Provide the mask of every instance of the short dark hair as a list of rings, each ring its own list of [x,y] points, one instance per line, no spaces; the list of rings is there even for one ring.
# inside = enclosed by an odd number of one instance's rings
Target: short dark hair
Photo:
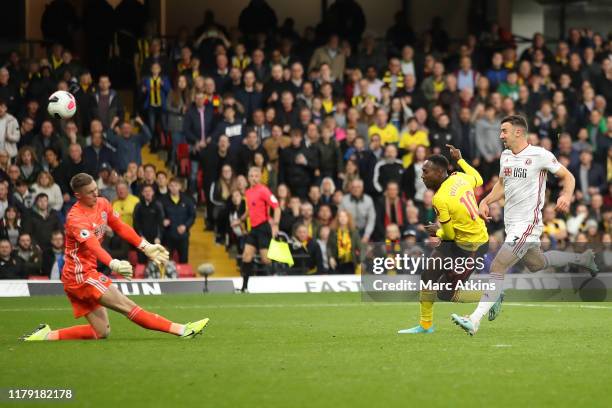
[[[509,123],[514,127],[520,127],[524,129],[525,135],[528,131],[528,126],[527,121],[524,116],[518,115],[511,115],[504,117],[501,122],[501,124],[508,123]]]
[[[449,166],[449,162],[447,158],[445,156],[437,154],[434,154],[427,158],[427,161],[431,162],[434,166],[438,167],[444,170],[447,170]]]
[[[70,181],[70,185],[71,189],[75,192],[79,191],[81,188],[90,184],[94,181],[93,177],[86,173],[79,173],[72,177]]]

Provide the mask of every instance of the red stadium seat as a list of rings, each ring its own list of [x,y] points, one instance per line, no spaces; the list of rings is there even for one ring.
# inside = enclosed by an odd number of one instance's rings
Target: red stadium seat
[[[28,275],[28,280],[49,280],[49,277],[47,276],[34,275],[30,275],[29,277]]]
[[[145,265],[143,264],[137,264],[134,269],[134,278],[137,279],[144,279],[145,277]]]
[[[204,172],[200,168],[197,175],[197,184],[198,198],[199,202],[206,202],[206,193],[204,190],[204,183],[203,185],[204,179]]]
[[[130,249],[128,253],[128,260],[133,266],[138,264],[138,253],[136,250],[132,249]]]
[[[185,143],[182,143],[177,146],[177,161],[179,165],[179,171],[180,175],[184,177],[189,176],[191,169],[191,161],[189,155],[189,145]]]
[[[177,264],[177,273],[179,278],[192,278],[196,276],[194,271],[190,264]]]

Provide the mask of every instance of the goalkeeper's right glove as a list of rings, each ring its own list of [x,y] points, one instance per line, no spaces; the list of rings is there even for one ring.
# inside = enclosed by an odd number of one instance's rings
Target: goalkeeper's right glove
[[[117,273],[130,281],[133,276],[133,270],[132,266],[129,262],[125,260],[114,259],[110,262],[109,266],[112,271]]]
[[[150,244],[147,240],[143,239],[143,240],[139,247],[148,258],[152,261],[159,267],[166,264],[169,260],[169,252],[162,245],[158,244]]]

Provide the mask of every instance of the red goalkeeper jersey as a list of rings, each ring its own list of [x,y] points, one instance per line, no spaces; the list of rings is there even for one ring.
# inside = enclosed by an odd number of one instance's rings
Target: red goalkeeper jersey
[[[108,226],[134,246],[138,246],[142,240],[131,227],[122,222],[118,214],[113,210],[109,201],[98,196],[96,206],[92,208],[87,207],[77,202],[68,213],[65,226],[65,262],[61,277],[62,281],[66,284],[79,284],[84,282],[92,272],[96,272],[98,259],[107,266],[113,258],[101,247]]]

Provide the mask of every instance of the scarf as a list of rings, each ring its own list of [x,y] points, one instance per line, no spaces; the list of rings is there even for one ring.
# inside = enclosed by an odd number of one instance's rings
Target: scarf
[[[348,229],[340,228],[337,232],[338,259],[339,263],[348,263],[352,262],[352,243],[350,233]]]
[[[384,225],[386,226],[392,222],[391,217],[392,211],[396,212],[395,213],[395,223],[400,226],[404,224],[402,207],[399,199],[396,200],[393,205],[387,198],[385,198],[385,212]]]

